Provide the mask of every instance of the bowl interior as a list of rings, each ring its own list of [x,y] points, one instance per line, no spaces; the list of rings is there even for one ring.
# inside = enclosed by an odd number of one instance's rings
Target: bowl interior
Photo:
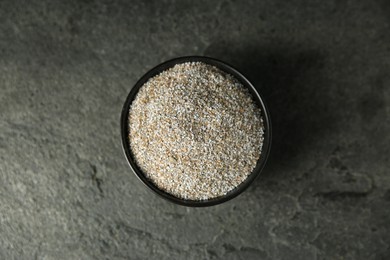
[[[271,125],[268,111],[260,95],[254,86],[239,72],[231,66],[221,61],[212,58],[200,56],[188,56],[170,60],[155,67],[149,71],[137,82],[128,95],[122,110],[121,119],[121,132],[123,149],[130,166],[138,178],[147,186],[157,194],[166,199],[172,202],[182,205],[195,207],[208,206],[219,204],[229,200],[235,197],[244,191],[254,180],[260,173],[264,167],[270,151],[271,141]],[[255,168],[249,176],[239,185],[234,189],[223,196],[211,199],[198,201],[194,200],[187,200],[176,197],[158,188],[146,177],[137,165],[132,154],[128,138],[128,127],[129,123],[128,116],[130,107],[132,102],[135,98],[138,91],[148,79],[178,64],[187,62],[203,62],[212,65],[233,76],[249,89],[252,95],[254,100],[261,109],[262,116],[264,123],[264,140],[261,155],[257,163]]]

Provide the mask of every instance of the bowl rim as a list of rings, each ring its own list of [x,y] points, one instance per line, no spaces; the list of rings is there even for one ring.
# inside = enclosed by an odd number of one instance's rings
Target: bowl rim
[[[236,197],[249,187],[260,174],[263,170],[270,153],[272,137],[272,129],[269,111],[262,97],[253,84],[241,73],[231,65],[218,59],[205,56],[183,56],[174,58],[159,64],[148,71],[141,77],[131,89],[128,94],[122,109],[120,123],[121,130],[122,148],[128,163],[130,167],[139,180],[157,195],[169,201],[183,206],[194,207],[205,207],[220,204],[228,201]],[[139,90],[144,84],[148,80],[152,77],[172,67],[177,64],[185,63],[186,62],[202,62],[216,67],[224,72],[229,74],[236,78],[241,83],[248,88],[254,100],[260,108],[264,126],[264,138],[261,155],[254,169],[243,182],[223,196],[205,200],[190,200],[179,198],[160,189],[148,179],[137,165],[133,157],[128,139],[128,131],[129,121],[128,116],[130,107]]]

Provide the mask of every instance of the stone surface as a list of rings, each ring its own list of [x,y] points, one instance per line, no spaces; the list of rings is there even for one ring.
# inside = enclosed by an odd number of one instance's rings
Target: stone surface
[[[52,1],[6,1],[0,3],[0,259],[390,259],[390,229],[390,4],[386,0],[328,1],[232,1]],[[236,66],[258,86],[269,106],[273,122],[274,140],[271,157],[263,174],[249,190],[230,202],[209,208],[185,208],[162,200],[147,190],[131,172],[121,150],[119,118],[123,102],[132,85],[150,68],[167,59],[190,54],[206,55],[222,59]]]

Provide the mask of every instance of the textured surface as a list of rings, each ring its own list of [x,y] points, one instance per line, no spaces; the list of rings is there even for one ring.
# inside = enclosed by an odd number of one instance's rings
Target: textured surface
[[[67,1],[46,0],[38,1],[0,1],[0,259],[290,259],[388,259],[390,255],[390,164],[389,160],[390,148],[390,3],[385,0],[328,1],[280,0],[252,1],[147,1]],[[130,88],[145,71],[164,60],[187,54],[203,54],[223,59],[239,68],[261,89],[270,108],[274,129],[274,142],[270,160],[261,178],[244,194],[224,205],[198,209],[181,207],[162,200],[147,190],[130,171],[121,150],[119,124],[121,107]]]
[[[260,158],[264,137],[264,127],[260,109],[256,104],[248,89],[234,77],[213,66],[198,62],[175,64],[175,66],[151,78],[143,85],[130,105],[128,120],[128,140],[132,153],[137,164],[147,178],[159,188],[179,198],[199,201],[223,196],[237,187],[253,172]]]

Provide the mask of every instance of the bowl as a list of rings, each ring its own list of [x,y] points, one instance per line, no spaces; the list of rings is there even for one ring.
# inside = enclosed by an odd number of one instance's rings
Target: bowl
[[[272,134],[271,129],[270,115],[262,97],[252,83],[237,70],[230,65],[222,61],[213,58],[201,56],[188,56],[172,59],[162,63],[153,68],[141,77],[135,85],[130,91],[123,106],[121,117],[121,134],[123,150],[130,167],[138,178],[153,192],[163,198],[180,205],[192,207],[200,207],[216,205],[229,201],[240,194],[249,187],[262,171],[266,163],[270,151]],[[255,168],[241,184],[223,196],[206,200],[190,200],[179,198],[160,189],[151,182],[143,173],[136,163],[131,151],[128,137],[129,129],[128,130],[129,122],[129,109],[139,90],[150,78],[174,66],[186,62],[202,62],[214,66],[227,73],[235,77],[241,83],[248,88],[254,100],[261,110],[264,126],[264,139],[261,154]]]

